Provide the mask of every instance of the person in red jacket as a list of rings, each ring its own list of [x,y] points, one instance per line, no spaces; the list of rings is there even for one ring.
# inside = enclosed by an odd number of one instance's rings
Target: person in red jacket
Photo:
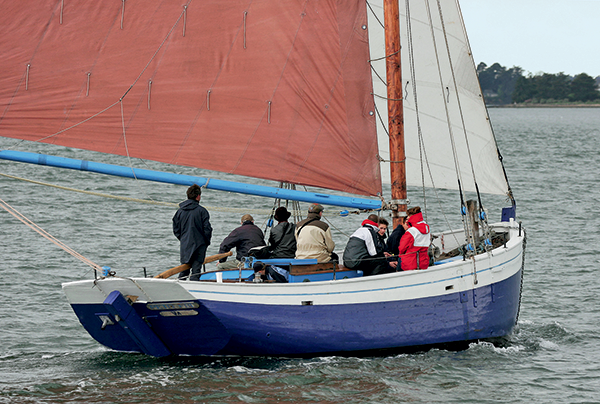
[[[429,226],[424,222],[420,207],[416,206],[407,211],[407,229],[400,241],[399,250],[399,254],[401,262],[401,268],[403,271],[428,268],[430,259],[428,253],[428,249],[431,243]]]

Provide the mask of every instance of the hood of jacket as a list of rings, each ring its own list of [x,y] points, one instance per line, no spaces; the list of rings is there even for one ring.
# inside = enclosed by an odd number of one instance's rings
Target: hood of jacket
[[[378,227],[378,224],[368,219],[365,219],[362,223],[361,225],[363,226],[368,225],[373,226],[376,230],[380,229]]]
[[[199,206],[199,201],[197,201],[193,199],[187,199],[179,204],[179,207],[184,210],[192,210]]]
[[[424,234],[428,234],[429,232],[429,227],[423,220],[423,218],[422,213],[418,213],[413,215],[408,219],[408,224],[416,229],[421,233]]]

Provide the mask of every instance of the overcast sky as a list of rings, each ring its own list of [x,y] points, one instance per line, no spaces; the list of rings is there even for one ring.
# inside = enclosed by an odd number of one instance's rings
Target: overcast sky
[[[555,74],[561,72],[571,75],[586,73],[593,77],[600,75],[600,0],[459,0],[474,57],[476,63],[485,62],[488,66],[496,62],[508,68],[518,66],[534,74],[542,72]]]

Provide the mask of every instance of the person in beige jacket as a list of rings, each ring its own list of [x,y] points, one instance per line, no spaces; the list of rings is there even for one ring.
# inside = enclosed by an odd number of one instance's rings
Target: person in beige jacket
[[[335,247],[330,228],[328,224],[320,220],[324,209],[322,205],[318,204],[313,204],[309,206],[307,218],[301,221],[296,224],[295,235],[297,243],[297,247],[295,259],[317,259],[317,263],[325,263],[338,258],[333,251]]]

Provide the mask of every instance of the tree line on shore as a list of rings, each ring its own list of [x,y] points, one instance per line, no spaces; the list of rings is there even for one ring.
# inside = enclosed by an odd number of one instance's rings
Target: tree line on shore
[[[514,103],[523,104],[555,104],[578,103],[600,103],[600,94],[599,90],[600,76],[594,78],[585,73],[574,76],[570,76],[563,73],[554,74],[544,73],[524,75],[524,70],[516,66],[508,69],[496,63],[488,67],[485,63],[480,63],[477,67],[477,72],[487,105],[505,105]]]

